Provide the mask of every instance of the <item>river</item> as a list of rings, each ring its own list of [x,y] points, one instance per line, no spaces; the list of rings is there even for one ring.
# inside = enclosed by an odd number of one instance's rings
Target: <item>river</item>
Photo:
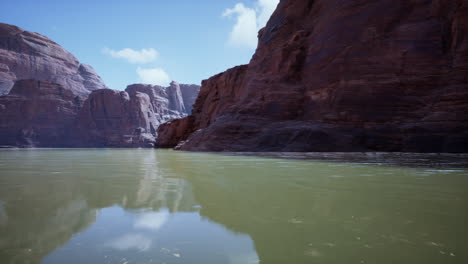
[[[248,153],[226,154],[194,153],[163,150],[124,149],[21,149],[17,150],[0,150],[0,263],[88,264],[99,263],[189,263],[193,264],[294,263],[319,263],[342,264],[388,263],[411,264],[468,263],[468,156],[453,155],[377,154],[298,154],[288,153],[253,155]]]

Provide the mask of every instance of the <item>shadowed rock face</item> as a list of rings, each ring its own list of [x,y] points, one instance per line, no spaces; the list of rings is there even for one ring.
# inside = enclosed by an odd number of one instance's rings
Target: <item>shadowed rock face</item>
[[[91,66],[81,64],[72,54],[65,50],[59,45],[46,37],[37,33],[29,32],[15,26],[0,23],[0,95],[7,94],[16,80],[28,79],[32,79],[56,83],[68,88],[76,95],[85,96],[93,90],[107,88],[102,80],[95,72]]]
[[[143,84],[135,84],[128,86],[125,92],[108,89],[104,89],[93,91],[85,102],[78,118],[79,132],[77,144],[86,146],[109,147],[153,147],[157,136],[156,131],[159,125],[170,120],[187,116],[188,114],[185,109],[183,98],[183,94],[178,83],[172,81],[171,86],[167,87],[155,86]]]
[[[431,152],[468,152],[468,37],[468,0],[455,1],[381,0],[368,2],[355,0],[346,1],[332,0],[282,0],[265,28],[260,31],[258,47],[249,65],[235,68],[204,81],[191,117],[181,121],[174,121],[160,127],[158,145],[186,150],[217,151],[398,151]]]
[[[74,95],[71,90],[67,89],[61,85],[44,81],[30,80],[16,81],[8,96],[0,96],[0,146],[37,147],[154,147],[157,129],[160,124],[169,120],[186,116],[188,113],[175,110],[169,107],[183,104],[180,88],[176,94],[180,95],[178,102],[170,102],[171,98],[165,91],[169,88],[147,85],[130,85],[125,92],[108,89],[101,89],[93,91],[85,101],[79,96]]]
[[[84,104],[78,118],[78,122],[79,140],[78,144],[86,146],[109,147],[151,147],[155,140],[154,136],[158,125],[155,121],[153,108],[149,96],[143,93],[137,92],[131,96],[127,92],[108,89],[100,89],[92,92]]]
[[[70,141],[70,137],[75,119],[81,106],[80,98],[74,95],[70,90],[66,89],[60,85],[43,81],[29,80],[17,81],[8,96],[0,96],[0,145],[4,145],[26,147],[58,147],[66,145]]]

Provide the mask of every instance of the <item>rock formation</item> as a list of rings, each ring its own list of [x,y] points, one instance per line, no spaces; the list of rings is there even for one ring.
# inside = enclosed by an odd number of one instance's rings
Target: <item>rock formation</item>
[[[0,23],[0,95],[7,94],[16,80],[31,79],[56,83],[68,88],[76,95],[85,96],[89,94],[92,90],[107,88],[102,80],[95,72],[91,66],[81,64],[72,54],[65,50],[59,45],[46,37],[37,33],[29,32],[15,26]]]
[[[67,89],[61,85],[44,81],[30,80],[16,81],[8,96],[0,96],[0,146],[37,147],[153,147],[157,135],[156,130],[160,124],[175,118],[180,118],[188,115],[188,112],[179,112],[172,107],[184,105],[182,98],[184,94],[177,88],[163,87],[139,84],[129,86],[126,91],[119,91],[108,89],[101,89],[93,91],[85,101],[79,96],[74,95],[71,90]],[[179,95],[177,100],[169,92]]]
[[[187,116],[197,96],[200,86],[194,85],[180,85],[173,81],[169,87],[164,87],[138,84],[129,86],[125,92],[107,89],[99,75],[97,75],[91,66],[81,64],[73,55],[51,40],[39,34],[26,31],[15,26],[0,23],[0,146],[39,147],[153,147],[155,140],[156,130],[160,124],[170,120]]]
[[[60,85],[51,83],[45,81],[29,80],[17,81],[8,96],[0,96],[0,145],[27,147],[56,147],[69,146],[70,138],[76,117],[81,107],[81,102],[79,97],[74,95],[70,90],[66,89]]]
[[[182,92],[179,84],[173,81],[169,87],[155,86],[143,84],[137,84],[129,85],[125,91],[119,91],[107,89],[102,89],[93,91],[85,102],[77,120],[78,126],[79,136],[75,137],[76,145],[82,146],[105,147],[153,147],[157,136],[156,131],[159,125],[170,120],[187,116],[190,113],[186,112],[184,98],[193,98],[193,93],[198,93],[200,86],[192,85],[184,85],[192,88],[187,89]],[[193,104],[193,101],[188,100],[187,103]]]
[[[181,118],[191,113],[192,104],[194,104],[201,86],[195,85],[178,84],[177,82],[171,82],[170,87],[164,87],[156,85],[138,84],[129,85],[126,90],[131,95],[139,92],[147,94],[150,98],[155,112],[158,125],[173,119]]]
[[[333,0],[282,0],[266,26],[259,33],[258,47],[249,65],[234,68],[204,81],[193,111],[192,116],[162,125],[159,130],[158,146],[171,147],[176,145],[183,150],[219,151],[398,151],[431,152],[468,152],[468,37],[468,0],[451,1],[433,0],[426,1],[410,0],[345,1]]]
[[[107,89],[101,89],[92,92],[84,103],[83,107],[78,117],[79,145],[99,147],[151,147],[155,140],[154,136],[156,131],[157,125],[154,121],[154,111],[149,96],[143,93],[137,92],[131,96],[126,92]]]
[[[179,85],[182,95],[183,100],[185,107],[187,113],[190,114],[192,113],[193,104],[194,104],[196,100],[200,90],[200,86],[199,85],[195,85],[179,84]]]

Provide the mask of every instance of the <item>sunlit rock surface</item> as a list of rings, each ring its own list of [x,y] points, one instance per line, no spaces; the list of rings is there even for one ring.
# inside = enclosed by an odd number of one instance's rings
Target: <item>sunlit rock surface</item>
[[[173,119],[181,118],[191,113],[192,105],[194,104],[200,90],[200,86],[196,85],[179,84],[173,81],[169,87],[164,87],[156,85],[138,84],[129,85],[125,91],[129,93],[130,97],[138,92],[143,93],[148,95],[154,110],[156,121],[158,125]]]
[[[185,107],[184,97],[188,98],[187,103],[191,105],[194,102],[189,99],[194,98],[193,94],[198,94],[199,86],[194,85],[182,92],[178,83],[172,81],[171,86],[167,87],[156,86],[141,84],[136,84],[128,86],[126,91],[119,91],[107,89],[96,90],[92,92],[84,103],[83,107],[78,117],[78,132],[76,144],[80,146],[115,147],[153,147],[157,136],[156,132],[159,125],[170,120],[187,116],[189,114]]]
[[[12,25],[0,23],[0,146],[31,147],[153,147],[157,135],[156,131],[159,125],[170,120],[187,116],[197,96],[200,86],[194,85],[180,85],[173,81],[169,87],[163,87],[140,84],[129,86],[126,92],[109,90],[91,66],[82,64],[70,53],[53,41],[37,33],[29,32]]]
[[[93,90],[106,88],[107,87],[91,66],[82,64],[70,53],[64,49],[58,44],[46,37],[37,33],[26,31],[16,26],[0,23],[0,95],[7,94],[14,84],[15,80],[30,79],[45,81],[59,84],[70,90],[76,95],[85,96]]]

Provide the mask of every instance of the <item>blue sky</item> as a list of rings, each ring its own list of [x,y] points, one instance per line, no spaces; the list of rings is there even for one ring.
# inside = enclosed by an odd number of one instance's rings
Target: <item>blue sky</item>
[[[279,0],[115,0],[85,0],[75,1],[53,0],[2,0],[0,12],[0,22],[16,25],[26,30],[40,33],[50,38],[72,53],[83,63],[92,65],[110,88],[122,90],[129,84],[140,83],[166,84],[170,79],[183,83],[193,83],[198,84],[203,80],[236,65],[248,63],[255,50],[256,42],[256,33],[264,24],[276,6]]]

